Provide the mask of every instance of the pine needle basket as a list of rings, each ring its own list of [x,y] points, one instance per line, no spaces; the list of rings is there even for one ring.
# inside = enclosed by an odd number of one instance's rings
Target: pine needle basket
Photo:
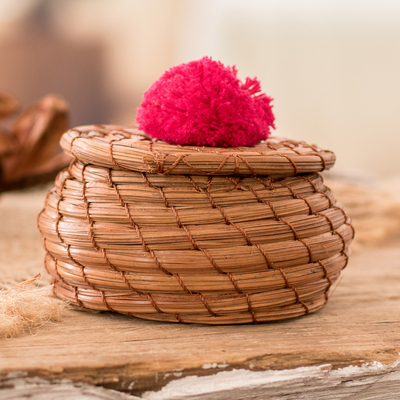
[[[62,136],[61,144],[65,152],[74,158],[69,167],[60,173],[46,198],[45,206],[38,217],[38,225],[46,252],[45,267],[52,277],[56,296],[78,306],[99,310],[107,310],[145,319],[185,323],[224,324],[253,323],[297,317],[319,310],[327,301],[348,261],[348,248],[354,236],[352,224],[343,207],[325,185],[319,172],[332,167],[335,161],[334,153],[303,143],[274,137],[251,148],[202,148],[170,145],[150,138],[145,134],[134,129],[107,125],[93,125],[71,129]]]

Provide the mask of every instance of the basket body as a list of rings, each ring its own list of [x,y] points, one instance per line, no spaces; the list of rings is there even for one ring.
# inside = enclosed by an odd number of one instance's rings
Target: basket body
[[[46,251],[45,266],[53,278],[55,295],[78,306],[101,310],[107,310],[147,319],[176,322],[216,324],[252,323],[296,317],[316,311],[324,305],[348,260],[348,247],[354,235],[351,222],[341,204],[337,202],[318,172],[293,174],[293,159],[282,149],[273,151],[284,154],[274,158],[292,165],[292,173],[278,171],[267,176],[252,172],[253,166],[242,154],[229,166],[227,162],[216,172],[222,160],[216,160],[216,167],[204,161],[196,164],[196,173],[190,174],[194,162],[185,163],[182,153],[156,153],[154,157],[165,160],[171,158],[171,164],[157,173],[131,170],[115,158],[109,129],[103,127],[103,132],[111,149],[101,163],[92,164],[78,160],[73,150],[77,140],[68,141],[70,151],[75,157],[68,169],[60,173],[46,199],[45,207],[37,218]],[[170,174],[175,168],[190,169],[182,174]],[[224,167],[237,169],[235,175],[222,171]],[[141,169],[153,168],[147,157]],[[326,166],[319,155],[321,171]],[[204,166],[212,170],[202,174]],[[247,167],[247,174],[237,171]],[[174,167],[173,157],[180,160]],[[274,155],[260,154],[271,159]],[[216,156],[227,158],[222,152]],[[78,139],[87,137],[82,132]]]

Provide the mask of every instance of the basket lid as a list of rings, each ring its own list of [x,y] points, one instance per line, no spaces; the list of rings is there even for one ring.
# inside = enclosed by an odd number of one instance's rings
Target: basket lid
[[[60,143],[65,152],[84,163],[130,171],[162,174],[191,175],[269,175],[275,177],[292,176],[303,173],[317,172],[330,169],[334,165],[336,157],[332,151],[322,149],[314,145],[282,138],[272,137],[252,147],[228,148],[184,146],[172,145],[159,140],[151,139],[150,136],[138,130],[114,125],[89,125],[73,128],[64,133]]]

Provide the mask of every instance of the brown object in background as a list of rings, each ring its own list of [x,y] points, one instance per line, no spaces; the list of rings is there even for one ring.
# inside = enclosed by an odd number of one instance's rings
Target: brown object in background
[[[19,107],[19,103],[11,94],[4,92],[0,92],[0,119],[6,117],[7,117],[13,114],[17,111]]]
[[[63,153],[59,145],[59,140],[62,134],[66,130],[68,123],[68,106],[66,102],[61,96],[49,94],[32,105],[18,117],[9,134],[4,131],[0,131],[0,191],[8,190],[32,185],[52,179],[58,171],[68,164],[70,158]]]
[[[19,103],[11,94],[4,92],[0,92],[0,119],[3,119],[12,115],[16,112],[19,107]],[[18,144],[16,138],[8,134],[7,129],[0,127],[0,159],[5,155],[15,152],[18,147]]]

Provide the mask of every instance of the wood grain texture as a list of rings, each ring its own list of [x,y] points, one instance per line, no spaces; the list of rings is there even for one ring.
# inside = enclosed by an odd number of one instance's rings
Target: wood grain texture
[[[193,375],[202,376],[238,369],[257,371],[291,369],[329,364],[335,369],[377,361],[385,365],[394,363],[399,358],[400,344],[400,246],[397,242],[386,248],[366,249],[352,256],[343,274],[343,278],[330,301],[321,311],[301,318],[279,322],[254,325],[222,326],[186,325],[146,321],[108,313],[91,313],[68,310],[61,323],[47,325],[34,336],[28,335],[10,340],[2,340],[0,344],[0,377],[11,372],[24,371],[31,377],[37,376],[48,379],[66,379],[93,384],[137,394],[161,388],[171,381]],[[28,207],[22,211],[26,217],[18,219],[18,235],[14,236],[14,243],[40,248],[39,235],[35,233],[35,215]],[[8,246],[4,245],[0,269],[9,272],[9,264],[2,262],[13,258],[7,255]],[[0,210],[0,219],[19,203],[14,201],[6,202],[8,208]],[[388,374],[386,386],[398,388],[398,378],[391,380]],[[13,227],[10,223],[7,229],[10,236],[14,235]],[[380,398],[366,396],[353,399],[369,399]],[[36,260],[31,264],[36,268],[40,261]],[[3,232],[2,239],[8,236]]]
[[[221,372],[215,375],[206,377],[189,377],[172,382],[157,392],[151,391],[143,393],[142,398],[148,400],[222,400],[226,399],[233,400],[249,399],[256,400],[297,400],[301,399],[314,400],[326,399],[331,400],[371,400],[398,399],[400,395],[400,369],[394,365],[390,366],[376,364],[360,367],[348,367],[341,370],[331,370],[329,365],[314,367],[299,368],[292,370],[255,372],[244,370],[236,370],[228,372]]]
[[[91,400],[95,399],[102,400],[132,400],[139,399],[139,397],[129,395],[112,390],[106,389],[83,383],[64,380],[51,382],[37,377],[31,378],[27,378],[24,373],[12,373],[0,379],[0,396],[2,400],[15,400],[28,398],[31,400],[69,400],[73,399],[86,400]]]

